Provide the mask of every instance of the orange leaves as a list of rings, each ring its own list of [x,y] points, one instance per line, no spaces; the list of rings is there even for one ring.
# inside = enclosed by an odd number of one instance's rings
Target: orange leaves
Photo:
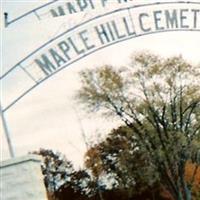
[[[188,183],[191,184],[192,190],[194,196],[194,200],[198,200],[200,197],[200,165],[198,165],[195,163],[187,162],[185,169],[185,178]]]

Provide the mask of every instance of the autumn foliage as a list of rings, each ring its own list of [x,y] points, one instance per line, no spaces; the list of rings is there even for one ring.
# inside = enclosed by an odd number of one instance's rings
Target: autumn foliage
[[[54,171],[43,168],[44,176],[47,171],[46,185],[54,189],[54,193],[57,199],[62,200],[68,199],[85,200],[109,200],[113,199],[122,200],[200,200],[200,91],[199,87],[200,83],[200,68],[186,61],[181,57],[164,58],[147,52],[143,52],[132,56],[130,65],[122,68],[121,69],[106,65],[96,69],[89,69],[81,72],[82,86],[77,95],[77,99],[83,103],[89,112],[99,111],[103,117],[121,120],[121,124],[110,132],[104,140],[97,144],[91,145],[85,155],[85,169],[78,171],[74,170],[70,162],[66,161],[62,162],[59,157],[52,154],[45,160],[48,161],[46,166],[51,166]],[[70,169],[63,171],[63,167]]]
[[[185,168],[185,178],[188,183],[191,183],[192,181],[192,187],[193,199],[195,200],[199,200],[200,198],[200,165],[198,165],[194,163],[192,163],[188,161]]]

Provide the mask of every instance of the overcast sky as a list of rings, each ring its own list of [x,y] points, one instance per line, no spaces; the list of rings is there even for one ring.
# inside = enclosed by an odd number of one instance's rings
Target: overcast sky
[[[200,32],[172,32],[151,35],[140,37],[130,40],[108,47],[85,58],[58,73],[42,84],[26,96],[18,103],[6,112],[5,114],[15,151],[17,156],[23,155],[30,151],[37,150],[41,147],[56,150],[66,154],[68,159],[73,161],[76,166],[81,166],[84,153],[86,149],[81,133],[81,129],[80,120],[88,141],[98,140],[119,123],[116,119],[107,120],[97,115],[88,115],[76,101],[74,95],[80,86],[78,72],[87,68],[98,67],[105,64],[110,64],[116,66],[126,65],[130,62],[129,57],[134,52],[142,50],[148,50],[154,53],[164,56],[181,55],[189,61],[195,63],[200,63],[200,58],[199,54],[200,50]],[[83,14],[73,21],[69,20],[67,21],[65,16],[58,19],[46,19],[42,21],[38,21],[33,17],[22,20],[6,28],[2,27],[1,48],[1,56],[3,57],[1,69],[4,72],[39,46],[57,34],[63,31],[71,22],[70,26],[83,20]],[[10,19],[14,18],[25,12],[42,5],[45,1],[36,1],[2,0],[3,12],[8,12]],[[1,125],[1,147],[2,159],[9,158],[8,149]],[[8,90],[4,84],[4,90],[1,95],[2,99]],[[10,84],[17,84],[17,77],[15,82]]]

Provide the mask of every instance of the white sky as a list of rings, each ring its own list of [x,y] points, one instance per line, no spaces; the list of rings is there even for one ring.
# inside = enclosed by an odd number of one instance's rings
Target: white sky
[[[76,110],[81,121],[88,140],[95,139],[99,140],[110,129],[118,124],[116,119],[107,120],[93,115],[89,116],[73,98],[74,94],[80,86],[79,79],[77,72],[84,69],[104,65],[102,64],[123,65],[128,64],[130,55],[135,51],[144,50],[149,50],[162,56],[181,55],[191,62],[200,63],[200,59],[199,55],[200,49],[200,32],[173,32],[169,33],[161,33],[137,38],[106,48],[87,57],[60,72],[42,84],[25,97],[5,114],[17,157],[23,155],[30,151],[37,150],[41,147],[53,149],[65,153],[68,159],[73,161],[76,166],[81,166],[84,153],[86,149],[81,134],[80,124],[75,110]],[[49,39],[64,28],[66,24],[65,16],[59,19],[55,19],[40,21],[35,21],[31,18],[17,23],[10,27],[1,29],[1,51],[2,60],[1,67],[2,71],[6,71],[29,53]],[[3,12],[8,12],[11,19],[44,3],[44,1],[38,1],[2,0]],[[1,125],[1,159],[5,159],[9,158],[8,149]],[[1,96],[3,98],[4,91]]]

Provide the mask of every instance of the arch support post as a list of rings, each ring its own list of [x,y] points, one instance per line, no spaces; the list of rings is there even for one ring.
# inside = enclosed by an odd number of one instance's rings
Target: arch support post
[[[6,140],[8,145],[9,153],[11,157],[12,158],[14,158],[15,157],[14,150],[11,139],[7,124],[6,119],[4,114],[5,114],[2,108],[1,103],[0,104],[0,113],[2,121],[2,124],[6,138]]]

